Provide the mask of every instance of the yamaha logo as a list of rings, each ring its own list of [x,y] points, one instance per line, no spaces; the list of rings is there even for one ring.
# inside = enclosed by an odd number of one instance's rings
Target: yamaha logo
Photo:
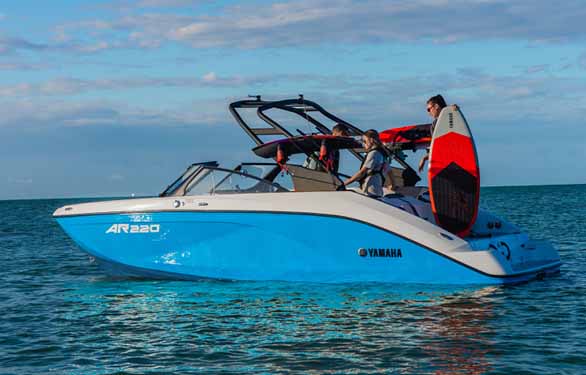
[[[362,257],[375,257],[396,258],[402,258],[402,252],[400,248],[358,248],[358,254]]]

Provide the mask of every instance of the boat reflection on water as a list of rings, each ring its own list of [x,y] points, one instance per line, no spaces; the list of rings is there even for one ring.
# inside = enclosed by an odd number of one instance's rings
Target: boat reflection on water
[[[72,332],[94,331],[97,335],[81,334],[84,340],[98,336],[94,342],[69,342],[64,345],[88,346],[106,368],[114,368],[124,360],[112,361],[117,355],[139,361],[128,367],[136,370],[145,369],[155,360],[166,371],[193,368],[233,372],[278,372],[287,371],[350,372],[357,369],[369,373],[395,371],[403,373],[450,373],[480,374],[491,370],[490,354],[494,353],[492,336],[493,308],[502,292],[502,287],[469,288],[392,285],[337,285],[243,282],[201,282],[197,283],[137,281],[126,282],[102,280],[80,289],[71,289],[70,300],[77,308],[69,307],[67,317]],[[150,358],[148,362],[138,358]]]
[[[460,294],[442,297],[442,301],[436,305],[430,306],[428,312],[428,321],[422,327],[428,338],[428,344],[423,347],[432,359],[429,364],[434,374],[483,374],[491,370],[491,363],[487,357],[494,343],[493,338],[494,331],[489,323],[494,319],[493,304],[494,304],[493,295],[499,291],[499,287],[487,287],[468,294]]]

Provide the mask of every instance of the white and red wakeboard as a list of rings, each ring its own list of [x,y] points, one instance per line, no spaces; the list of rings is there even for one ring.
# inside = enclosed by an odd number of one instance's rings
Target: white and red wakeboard
[[[431,204],[436,221],[441,227],[461,237],[467,236],[475,221],[478,213],[480,185],[480,176],[477,152],[470,129],[464,117],[457,106],[451,105],[442,110],[435,127],[432,137],[430,149],[428,176]]]

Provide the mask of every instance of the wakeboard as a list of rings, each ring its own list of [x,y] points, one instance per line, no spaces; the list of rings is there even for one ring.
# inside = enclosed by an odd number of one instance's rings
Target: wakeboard
[[[431,124],[423,124],[419,125],[412,125],[389,129],[379,132],[380,141],[386,144],[400,145],[402,149],[406,149],[415,150],[429,147],[431,139],[430,128],[431,130]]]
[[[431,205],[436,221],[441,227],[461,237],[465,237],[469,234],[478,214],[480,183],[480,176],[477,152],[470,129],[463,115],[457,106],[451,105],[444,108],[441,112],[433,132],[430,149],[428,176]]]

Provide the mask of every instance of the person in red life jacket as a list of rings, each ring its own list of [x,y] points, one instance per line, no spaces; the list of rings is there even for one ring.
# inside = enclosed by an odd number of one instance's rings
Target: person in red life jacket
[[[361,182],[361,188],[364,194],[375,197],[381,197],[383,194],[384,176],[387,166],[387,154],[380,140],[378,132],[373,129],[369,129],[363,135],[364,148],[368,152],[358,172],[343,183],[339,190],[356,181]]]
[[[332,135],[337,136],[342,136],[346,137],[350,136],[347,126],[343,124],[337,123],[332,129]],[[340,155],[340,151],[336,149],[332,151],[331,157],[333,161],[333,173],[338,173],[339,167]]]
[[[426,102],[427,107],[427,111],[431,117],[432,117],[433,121],[431,125],[431,137],[433,137],[433,132],[439,116],[443,108],[447,106],[446,102],[442,96],[438,94],[428,99],[427,104]],[[420,161],[418,169],[420,173],[424,168],[426,162],[429,158],[429,148],[426,154]]]
[[[322,163],[319,162],[319,154],[314,153],[307,157],[303,165],[305,167],[309,169],[326,172],[325,168],[324,168]],[[332,168],[331,173],[337,174],[339,168],[339,164],[340,154],[339,150],[333,150],[327,158],[331,158]],[[347,126],[343,124],[339,123],[332,128],[332,136],[349,136],[349,132]]]

